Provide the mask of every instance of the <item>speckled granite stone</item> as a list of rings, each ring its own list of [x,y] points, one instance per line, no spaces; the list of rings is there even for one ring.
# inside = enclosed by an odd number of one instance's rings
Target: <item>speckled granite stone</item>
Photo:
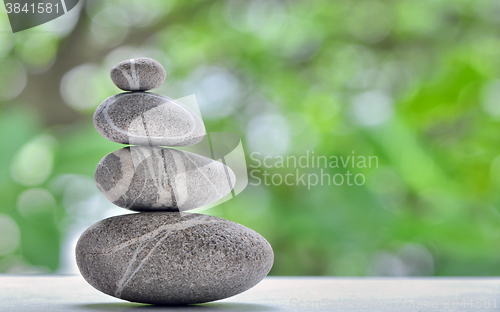
[[[111,78],[115,85],[119,88],[126,91],[145,91],[157,88],[163,84],[166,78],[166,72],[162,65],[157,61],[153,59],[144,57],[125,60],[114,65],[110,73]]]
[[[271,246],[260,234],[244,226],[224,219],[200,214],[165,212],[131,214],[108,218],[95,224],[84,232],[77,243],[76,252],[76,260],[81,273],[88,283],[97,289],[112,296],[134,302],[158,304],[190,304],[208,302],[233,296],[254,286],[266,276],[272,267],[274,255]]]
[[[185,146],[197,144],[202,140],[205,134],[205,129],[202,119],[185,105],[165,96],[147,92],[132,92],[118,94],[110,97],[100,104],[94,115],[93,120],[96,130],[107,139],[119,143],[137,145],[170,146]]]
[[[229,193],[234,186],[236,179],[232,170],[224,164],[202,156],[187,152],[166,148],[139,146],[134,146],[121,149],[106,155],[98,164],[95,173],[96,186],[106,198],[118,206],[137,211],[184,211],[200,207],[215,202]]]

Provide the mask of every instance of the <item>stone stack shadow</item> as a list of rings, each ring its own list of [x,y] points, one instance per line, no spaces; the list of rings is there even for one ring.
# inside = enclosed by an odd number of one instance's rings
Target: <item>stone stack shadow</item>
[[[242,292],[254,286],[266,276],[272,267],[274,256],[270,244],[258,233],[239,224],[223,219],[206,215],[183,212],[213,203],[227,195],[234,187],[236,178],[231,168],[222,163],[200,155],[162,146],[178,147],[195,145],[205,137],[205,127],[200,116],[181,103],[165,96],[145,91],[159,87],[166,80],[166,71],[158,61],[148,58],[136,58],[117,63],[111,71],[111,78],[118,87],[127,92],[108,97],[97,109],[93,117],[95,129],[105,138],[114,142],[130,145],[107,155],[97,165],[95,176],[97,187],[106,198],[119,207],[139,212],[105,219],[93,225],[82,234],[76,246],[76,260],[81,273],[88,283],[100,291],[115,297],[135,302],[171,305],[201,303],[226,298]]]

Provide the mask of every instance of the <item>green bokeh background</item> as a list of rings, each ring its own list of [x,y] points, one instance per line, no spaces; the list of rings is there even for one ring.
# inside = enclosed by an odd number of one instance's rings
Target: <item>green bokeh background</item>
[[[107,97],[120,92],[111,82],[108,71],[117,61],[138,56],[156,57],[169,73],[165,85],[154,91],[175,98],[196,94],[208,132],[234,132],[241,137],[251,170],[284,176],[297,168],[257,167],[250,155],[261,159],[267,155],[300,157],[313,151],[316,156],[376,156],[379,164],[370,168],[322,168],[326,174],[362,174],[367,181],[361,186],[259,185],[254,177],[245,192],[217,207],[203,212],[244,224],[262,234],[275,249],[275,263],[270,275],[328,275],[345,276],[390,275],[484,276],[500,274],[500,2],[496,0],[272,1],[228,1],[104,0],[82,2],[64,17],[30,30],[12,34],[4,8],[0,12],[0,273],[74,273],[72,247],[80,232],[101,218],[126,212],[107,203],[93,183],[93,172],[101,157],[121,147],[104,139],[92,127],[92,112]],[[298,168],[304,174],[319,174],[320,168]]]

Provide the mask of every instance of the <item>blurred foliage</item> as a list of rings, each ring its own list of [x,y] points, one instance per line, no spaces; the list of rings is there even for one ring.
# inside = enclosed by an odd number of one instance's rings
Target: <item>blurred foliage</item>
[[[109,70],[116,62],[139,55],[158,59],[169,73],[165,85],[154,91],[175,98],[196,94],[208,131],[234,132],[241,136],[246,149],[248,165],[257,166],[254,157],[300,155],[313,152],[317,156],[378,156],[378,168],[321,168],[330,176],[348,171],[367,177],[364,186],[319,186],[251,185],[237,197],[206,212],[251,227],[269,240],[276,254],[272,275],[330,275],[351,276],[374,275],[500,275],[500,134],[500,3],[496,0],[386,1],[241,1],[89,0],[59,19],[28,31],[12,34],[5,11],[0,15],[0,203],[0,272],[76,272],[72,263],[74,240],[87,227],[104,216],[127,212],[113,207],[99,194],[92,180],[97,161],[120,146],[104,139],[93,129],[91,118],[96,107],[107,97],[119,92],[109,79]],[[262,178],[264,173],[286,175],[298,168],[265,168],[262,163],[255,176]],[[320,168],[299,169],[301,173],[320,174]]]

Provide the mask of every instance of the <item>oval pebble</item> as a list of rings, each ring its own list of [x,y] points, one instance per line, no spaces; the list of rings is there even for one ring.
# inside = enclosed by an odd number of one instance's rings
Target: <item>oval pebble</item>
[[[270,244],[258,233],[237,223],[216,217],[198,214],[167,212],[155,213],[139,213],[112,217],[98,222],[85,231],[79,239],[76,248],[76,260],[81,273],[87,282],[100,291],[115,297],[134,302],[171,305],[202,303],[221,299],[236,295],[254,286],[266,276],[272,267],[274,256]]]
[[[115,85],[119,88],[126,91],[146,91],[160,87],[164,82],[166,78],[166,72],[162,65],[157,61],[153,59],[145,57],[131,59],[125,60],[114,65],[110,73],[111,78]]]
[[[236,179],[232,170],[227,166],[221,163],[199,155],[183,151],[166,148],[138,146],[133,146],[120,149],[105,156],[98,164],[95,173],[96,184],[101,193],[114,204],[120,207],[136,211],[183,211],[197,208],[214,202],[222,198],[229,193],[234,186]]]
[[[205,134],[205,129],[202,119],[190,109],[181,103],[165,96],[146,92],[132,92],[113,95],[102,102],[94,113],[93,120],[95,128],[102,136],[111,141],[124,144],[164,146],[185,146],[197,144],[202,140]]]

